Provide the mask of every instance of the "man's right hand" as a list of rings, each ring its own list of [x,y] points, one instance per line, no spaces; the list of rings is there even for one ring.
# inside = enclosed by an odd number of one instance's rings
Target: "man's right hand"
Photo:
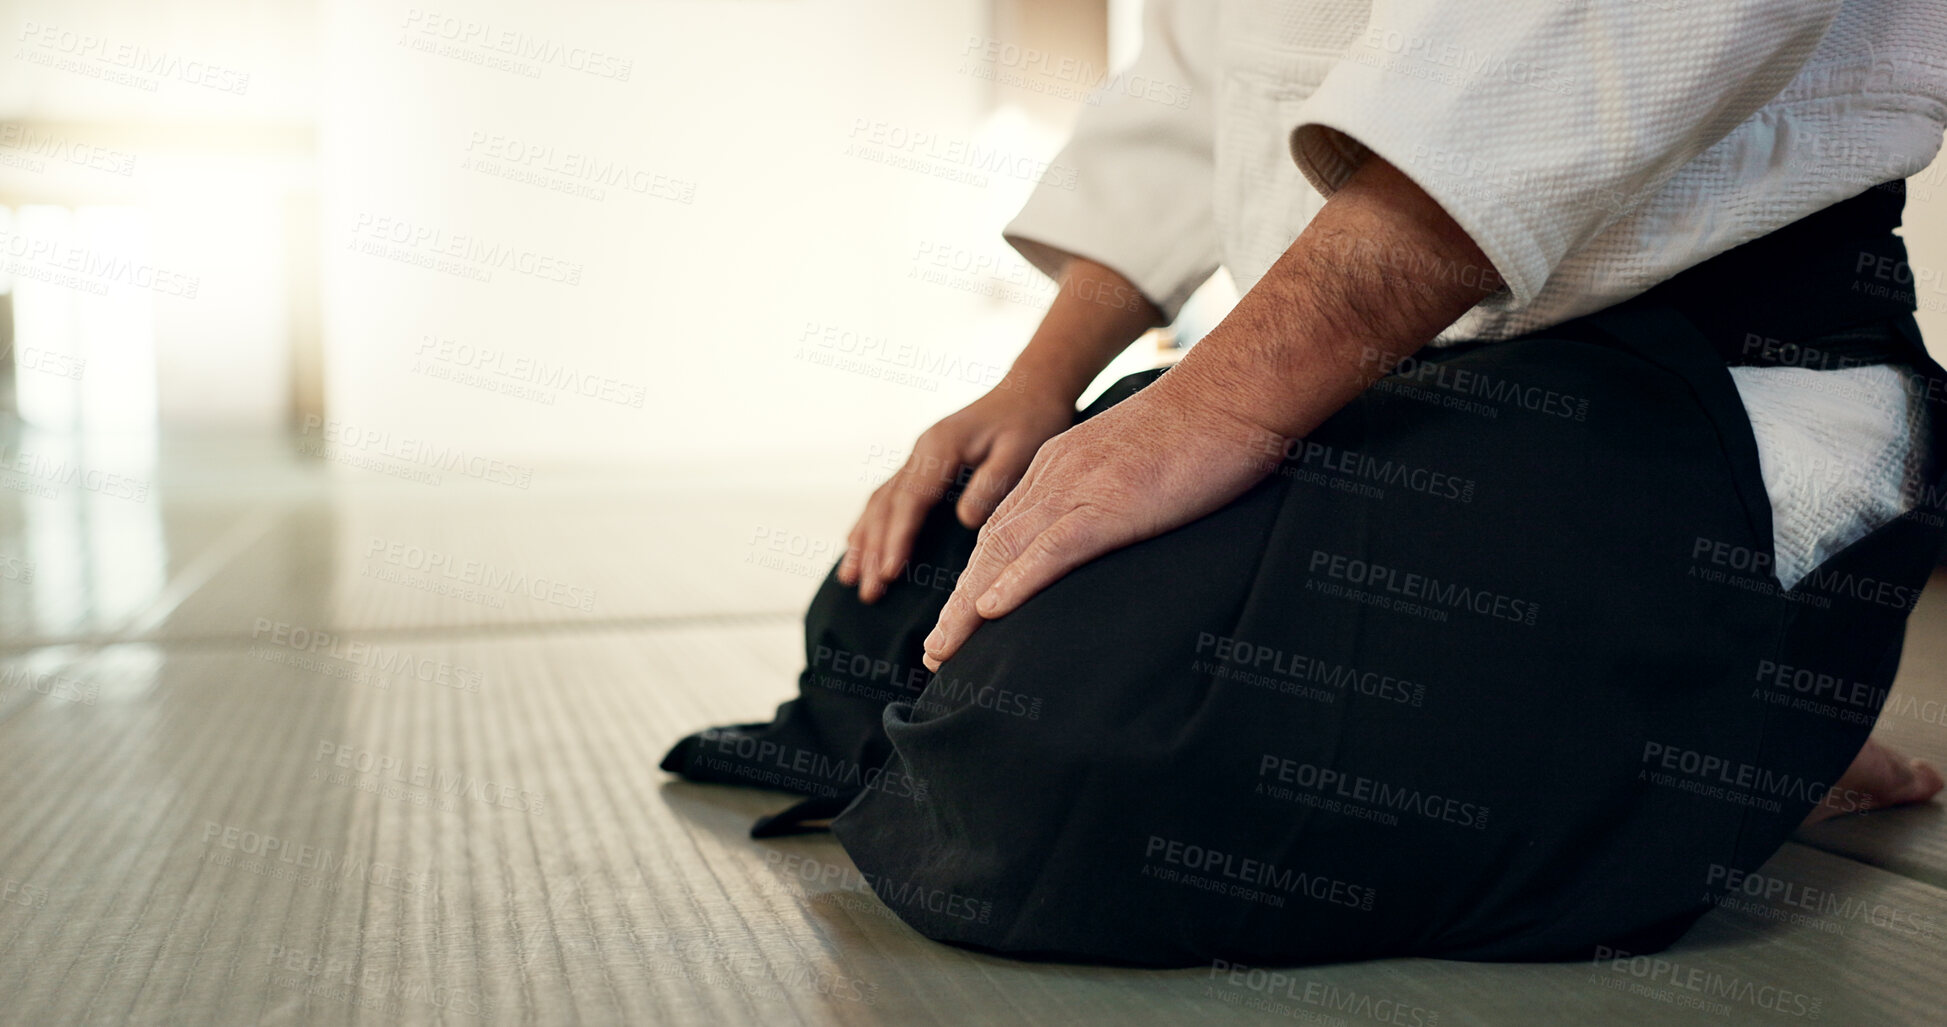
[[[1028,344],[995,389],[923,432],[903,467],[873,493],[851,534],[837,573],[840,585],[858,587],[861,601],[874,603],[906,564],[924,516],[960,478],[963,467],[972,469],[955,510],[962,525],[978,528],[1020,480],[1042,444],[1073,425],[1076,400],[1113,357],[1151,326],[1162,323],[1160,313],[1131,282],[1112,269],[1081,257],[1071,257],[1064,266],[1055,298]]]
[[[848,548],[838,567],[838,580],[847,587],[858,585],[861,601],[873,603],[902,569],[925,515],[961,477],[963,467],[971,469],[955,509],[959,521],[968,528],[978,528],[1020,479],[1041,445],[1073,424],[1074,406],[1056,390],[1037,389],[1009,377],[987,394],[923,432],[903,466],[872,494],[861,517],[848,534]]]

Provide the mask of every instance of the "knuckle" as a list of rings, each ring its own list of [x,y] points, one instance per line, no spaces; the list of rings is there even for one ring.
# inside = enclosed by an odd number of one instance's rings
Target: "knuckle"
[[[1010,562],[1019,554],[1019,541],[1015,533],[1007,528],[991,530],[983,539],[982,547],[986,552],[989,559],[1004,564]]]
[[[1073,542],[1066,535],[1066,529],[1052,529],[1037,538],[1031,548],[1030,556],[1040,562],[1055,562]]]
[[[889,496],[888,503],[898,507],[908,507],[937,499],[944,491],[936,481],[920,475],[915,474],[902,477],[898,483],[893,494]]]

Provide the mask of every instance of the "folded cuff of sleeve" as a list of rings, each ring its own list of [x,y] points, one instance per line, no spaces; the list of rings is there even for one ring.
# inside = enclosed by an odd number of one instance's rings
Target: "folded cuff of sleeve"
[[[1424,84],[1405,96],[1395,74],[1350,61],[1336,66],[1303,107],[1290,137],[1291,155],[1299,170],[1320,193],[1329,198],[1371,154],[1377,154],[1412,180],[1450,215],[1487,257],[1508,287],[1500,297],[1490,297],[1485,303],[1521,307],[1532,302],[1555,267],[1568,253],[1566,233],[1540,231],[1545,219],[1529,217],[1490,190],[1438,169],[1432,162],[1444,153],[1484,154],[1480,139],[1468,145],[1441,137],[1438,125],[1475,123],[1453,108],[1464,102],[1457,94],[1451,107],[1429,101]]]
[[[1057,282],[1070,258],[1081,257],[1114,270],[1132,283],[1162,314],[1165,322],[1173,322],[1186,300],[1216,269],[1202,245],[1170,244],[1182,238],[1161,225],[1125,225],[1121,216],[1111,212],[1068,209],[1038,195],[1003,229],[1003,237],[1025,259]]]

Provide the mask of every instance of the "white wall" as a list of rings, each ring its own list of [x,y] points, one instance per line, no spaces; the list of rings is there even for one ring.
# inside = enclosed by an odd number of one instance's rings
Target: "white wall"
[[[976,144],[1028,162],[1054,154],[1059,128],[1023,119],[968,46],[989,33],[986,0],[827,0],[416,4],[375,0],[32,0],[0,3],[0,119],[153,130],[133,141],[134,174],[29,172],[0,165],[0,190],[148,205],[157,260],[200,275],[197,300],[155,297],[157,406],[166,423],[280,425],[292,370],[292,285],[309,271],[281,245],[290,198],[316,189],[326,401],[336,423],[525,463],[886,461],[928,423],[974,396],[1023,344],[1048,290],[997,238],[1032,182],[989,170],[972,182],[947,179],[962,148]],[[163,76],[151,91],[24,59],[32,22],[249,77],[232,93]],[[1918,177],[1907,215],[1915,265],[1947,271],[1947,173],[1939,165]],[[517,250],[576,270],[574,286],[461,258],[485,282],[421,267],[437,244]],[[490,371],[468,384],[454,355],[500,353],[504,370],[543,360],[608,390],[622,404]],[[555,168],[572,159],[624,167],[647,193],[611,183],[596,199],[546,187],[575,181]],[[498,139],[542,148],[537,185],[479,171]],[[1922,324],[1947,354],[1947,291],[1923,291]],[[496,68],[495,40],[558,51],[553,61],[514,57],[526,70]],[[858,370],[818,364],[857,339],[879,348]],[[916,276],[936,254],[981,266],[934,282]],[[1129,2],[1110,5],[1125,59]],[[933,142],[904,152],[885,140],[918,132]],[[390,254],[379,229],[397,226],[408,241]],[[919,171],[887,164],[898,156],[918,157]]]
[[[82,210],[97,204],[122,207],[111,217],[137,225],[115,253],[195,283],[195,289],[143,289],[113,281],[105,298],[72,287],[26,284],[17,299],[20,306],[142,309],[148,330],[113,338],[43,340],[44,344],[87,349],[78,382],[29,379],[35,388],[117,396],[144,393],[142,407],[166,423],[271,432],[283,429],[288,416],[292,275],[309,273],[304,259],[293,269],[281,217],[288,195],[311,188],[311,126],[318,83],[315,7],[311,0],[195,0],[189,4],[130,0],[29,0],[0,6],[0,204],[29,210],[22,223],[60,224],[33,214],[33,205]],[[76,235],[63,245],[101,245]],[[89,418],[87,430],[104,430],[99,418]]]
[[[980,392],[981,371],[1001,368],[1025,340],[1047,291],[998,239],[997,229],[1030,189],[1029,180],[990,173],[968,183],[847,155],[855,143],[884,158],[900,155],[886,140],[927,132],[930,172],[953,171],[955,147],[991,143],[1026,158],[1047,156],[1061,141],[1050,131],[988,116],[987,83],[960,71],[968,39],[985,31],[981,3],[838,0],[824,3],[559,4],[543,15],[527,4],[491,3],[467,7],[466,18],[568,47],[599,49],[631,64],[627,81],[529,60],[536,77],[413,48],[436,43],[470,59],[491,52],[450,38],[464,27],[429,23],[402,4],[360,2],[332,5],[323,33],[329,93],[321,117],[329,401],[337,418],[431,441],[468,441],[502,459],[744,458],[770,461],[907,444],[916,430]],[[640,409],[547,388],[527,399],[431,376],[465,370],[426,339],[523,358],[556,362],[593,378],[644,390]],[[423,259],[462,236],[546,257],[578,270],[578,285],[498,267],[484,283],[355,249],[362,242],[407,239],[402,251]],[[487,174],[465,164],[482,155],[504,166],[535,147],[534,168],[566,167],[571,155],[694,186],[688,203],[651,178],[647,194],[610,184],[599,200]],[[921,252],[962,254],[1017,276],[1030,303],[997,301],[915,277]],[[912,384],[894,384],[802,358],[836,353],[856,337],[909,357],[873,363],[888,371],[925,361]],[[994,284],[992,274],[957,278],[969,288]],[[573,176],[540,170],[544,180],[569,184]],[[945,362],[963,374],[926,373]]]

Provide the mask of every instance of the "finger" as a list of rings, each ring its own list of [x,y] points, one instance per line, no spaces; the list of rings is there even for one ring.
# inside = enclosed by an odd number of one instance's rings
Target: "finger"
[[[927,513],[944,494],[953,474],[959,473],[959,461],[951,459],[930,457],[921,463],[918,471],[890,498],[881,552],[880,575],[889,580],[897,576],[911,553],[912,545]]]
[[[882,578],[889,580],[897,577],[909,555],[926,512],[934,503],[933,498],[907,493],[895,497],[890,505],[880,556],[879,573]]]
[[[1034,449],[1018,444],[996,446],[989,458],[981,463],[967,484],[956,507],[957,518],[964,527],[975,528],[986,522],[1011,491],[1017,488],[1034,456]]]
[[[1003,568],[988,589],[975,600],[974,609],[984,619],[997,619],[1013,611],[1029,598],[1083,564],[1089,562],[1113,547],[1098,528],[1099,515],[1087,506],[1070,510],[1052,523],[1024,548],[1020,556]]]
[[[979,625],[982,619],[974,603],[992,585],[1003,569],[1015,559],[1025,545],[1037,535],[1045,522],[1038,507],[1027,507],[1004,520],[995,519],[986,525],[966,568],[944,607],[933,630],[923,644],[925,664],[934,671],[958,649]]]
[[[861,601],[870,604],[876,601],[884,591],[883,576],[879,573],[881,559],[880,555],[889,500],[875,503],[865,527],[865,539],[860,560],[860,577],[859,594]]]
[[[876,544],[888,499],[888,487],[882,486],[873,496],[860,520],[857,530],[858,541],[854,549],[856,553],[856,578],[861,600],[870,603],[876,599]]]
[[[847,534],[847,548],[840,560],[837,575],[840,585],[851,587],[857,584],[862,556],[864,513]],[[868,499],[867,510],[869,512],[871,499]]]
[[[1048,458],[1047,454],[1050,447],[1044,444],[1033,454],[1019,480],[1005,493],[980,527],[980,537],[984,539],[990,531],[1008,522],[1022,510],[1041,498],[1033,492],[1035,483]]]

